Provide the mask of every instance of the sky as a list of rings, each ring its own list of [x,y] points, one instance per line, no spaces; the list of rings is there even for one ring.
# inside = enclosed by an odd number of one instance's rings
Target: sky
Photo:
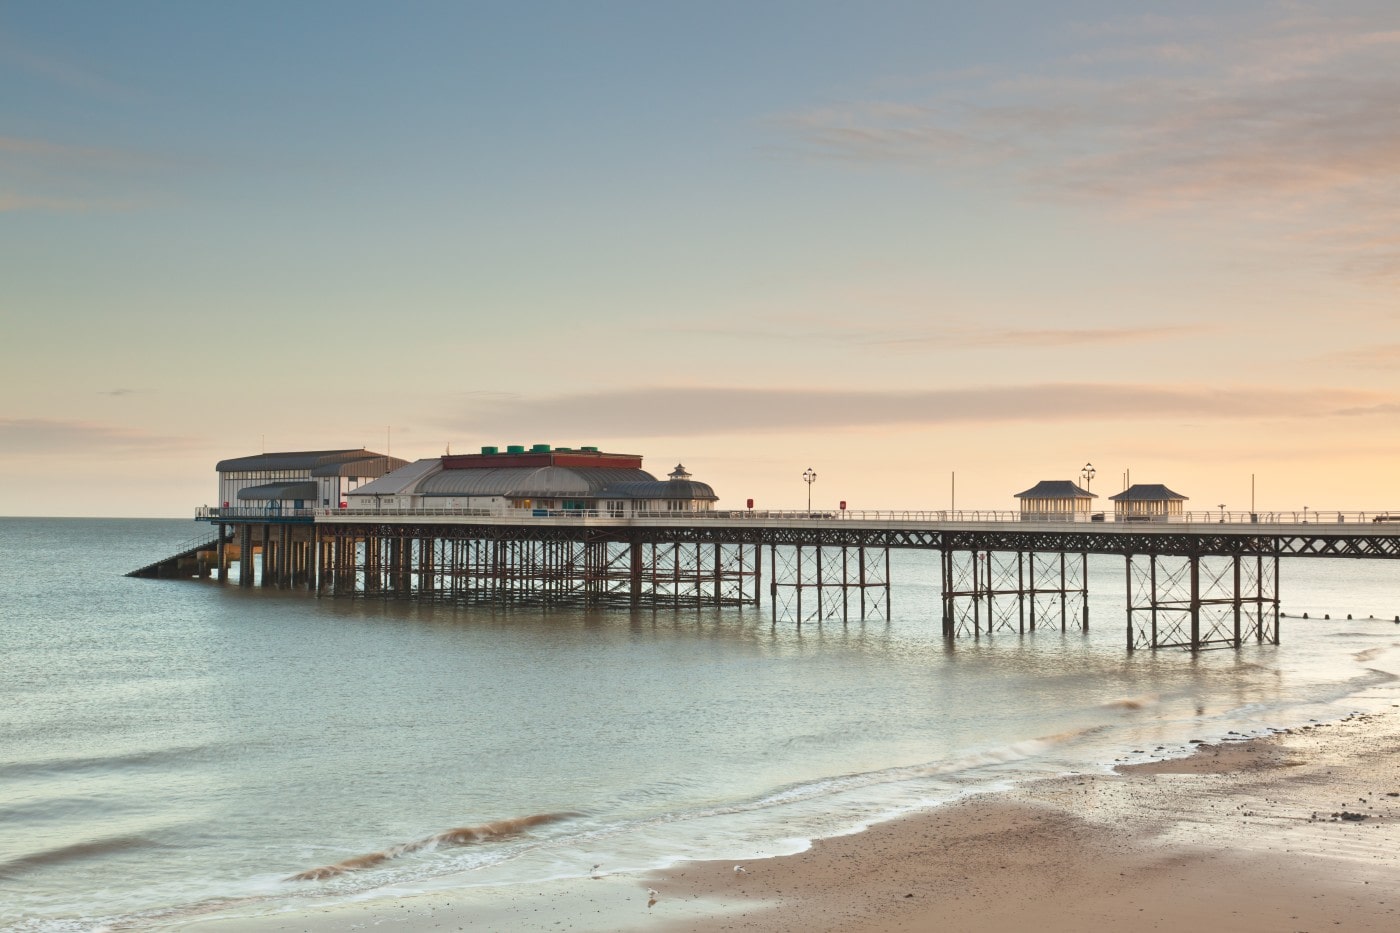
[[[0,515],[188,517],[217,498],[217,461],[261,452],[366,447],[407,459],[537,442],[638,454],[661,477],[679,462],[730,506],[805,507],[809,467],[814,507],[1015,509],[1017,491],[1096,468],[1089,490],[1106,498],[1129,481],[1168,484],[1196,510],[1400,509],[1400,4],[1379,2],[756,2],[97,2],[0,0]]]

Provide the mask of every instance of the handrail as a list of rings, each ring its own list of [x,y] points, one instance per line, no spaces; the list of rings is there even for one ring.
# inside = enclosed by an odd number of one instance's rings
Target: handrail
[[[431,507],[372,507],[273,509],[265,507],[242,507],[222,508],[203,506],[196,510],[196,520],[233,519],[254,520],[303,519],[330,520],[429,517],[452,517],[498,519],[521,522],[542,518],[559,519],[670,521],[684,522],[733,521],[830,521],[896,523],[1004,523],[1125,524],[1151,526],[1166,524],[1192,526],[1254,524],[1281,525],[1335,525],[1394,522],[1400,528],[1400,509],[1372,511],[1322,511],[1310,509],[1294,511],[1247,512],[1218,510],[1147,516],[1097,512],[1052,513],[1011,510],[789,510],[751,510],[642,511],[617,514],[605,509],[558,509]]]
[[[307,508],[288,508],[280,509],[265,507],[221,507],[201,506],[196,509],[195,520],[227,519],[305,519],[314,518],[318,510]]]

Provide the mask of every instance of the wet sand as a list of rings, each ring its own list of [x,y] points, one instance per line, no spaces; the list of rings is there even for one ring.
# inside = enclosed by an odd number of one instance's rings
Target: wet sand
[[[662,873],[608,874],[487,894],[470,892],[377,899],[363,905],[240,920],[225,918],[179,924],[184,930],[323,931],[390,927],[407,930],[742,931],[1000,931],[1033,929],[1038,933],[1099,929],[1237,931],[1400,930],[1400,709],[1253,739],[1199,747],[1191,757],[1119,767],[1114,773],[1081,774],[1036,782],[1006,793],[978,796],[847,836],[820,842],[798,855],[749,862],[687,863]]]
[[[1393,712],[1300,729],[1260,739],[1200,747],[1192,757],[1121,767],[1112,775],[1081,775],[1038,782],[1003,795],[977,797],[853,836],[823,841],[797,856],[750,863],[737,873],[732,864],[689,864],[655,879],[659,908],[673,899],[746,906],[728,917],[668,924],[667,931],[929,930],[996,931],[1036,929],[1037,933],[1098,929],[1237,931],[1400,930],[1400,716]]]

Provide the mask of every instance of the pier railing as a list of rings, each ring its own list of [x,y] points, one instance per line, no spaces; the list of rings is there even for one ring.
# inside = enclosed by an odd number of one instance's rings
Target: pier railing
[[[196,520],[263,521],[311,520],[328,521],[457,517],[479,521],[504,520],[512,523],[534,519],[667,520],[686,523],[712,521],[846,521],[880,523],[1119,523],[1159,525],[1264,524],[1300,524],[1395,523],[1400,527],[1400,511],[1301,510],[1250,512],[1220,510],[1188,512],[1167,516],[1119,515],[1112,512],[1076,513],[1022,512],[1018,510],[885,510],[759,509],[621,512],[604,509],[470,508],[460,507],[375,507],[272,509],[264,507],[202,507],[196,509]]]
[[[313,520],[321,510],[306,508],[230,507],[225,508],[202,506],[196,509],[195,520],[271,521],[288,520]]]
[[[1400,511],[1327,511],[1309,510],[1255,512],[1209,511],[1188,512],[1167,516],[1116,515],[1111,512],[1062,514],[1013,510],[765,510],[761,509],[621,512],[603,509],[452,508],[448,507],[384,507],[296,509],[319,521],[344,521],[409,518],[458,517],[480,521],[505,520],[512,523],[534,519],[665,520],[682,523],[714,521],[843,521],[873,523],[1018,523],[1027,522],[1078,524],[1101,523],[1111,524],[1195,526],[1226,524],[1314,524],[1323,525],[1394,522],[1400,528]],[[249,518],[253,515],[226,515],[230,512],[251,512],[287,517],[289,509],[278,513],[239,509],[230,510],[208,509],[212,517]]]

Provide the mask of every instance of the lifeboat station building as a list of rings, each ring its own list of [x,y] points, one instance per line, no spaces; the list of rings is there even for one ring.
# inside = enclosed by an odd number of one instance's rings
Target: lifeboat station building
[[[1020,499],[1020,520],[1025,521],[1089,521],[1093,517],[1092,504],[1097,496],[1081,488],[1071,480],[1058,481],[1041,481],[1031,489],[1015,494],[1015,498]]]
[[[1184,511],[1184,503],[1189,498],[1171,490],[1163,484],[1134,484],[1123,492],[1109,497],[1114,503],[1115,521],[1168,521],[1182,519]]]
[[[586,511],[623,519],[642,514],[711,511],[718,498],[708,484],[697,481],[679,464],[664,481],[642,469],[641,455],[610,453],[589,447],[575,449],[538,444],[528,450],[523,446],[509,446],[504,453],[496,447],[482,447],[480,454],[446,455],[410,463],[348,493],[345,506],[350,510],[480,510],[493,513],[516,509],[539,514]]]
[[[221,461],[215,466],[219,476],[219,501],[225,514],[237,515],[240,508],[265,513],[339,506],[350,492],[394,470],[407,465],[406,461],[360,448],[353,449],[267,453]]]

